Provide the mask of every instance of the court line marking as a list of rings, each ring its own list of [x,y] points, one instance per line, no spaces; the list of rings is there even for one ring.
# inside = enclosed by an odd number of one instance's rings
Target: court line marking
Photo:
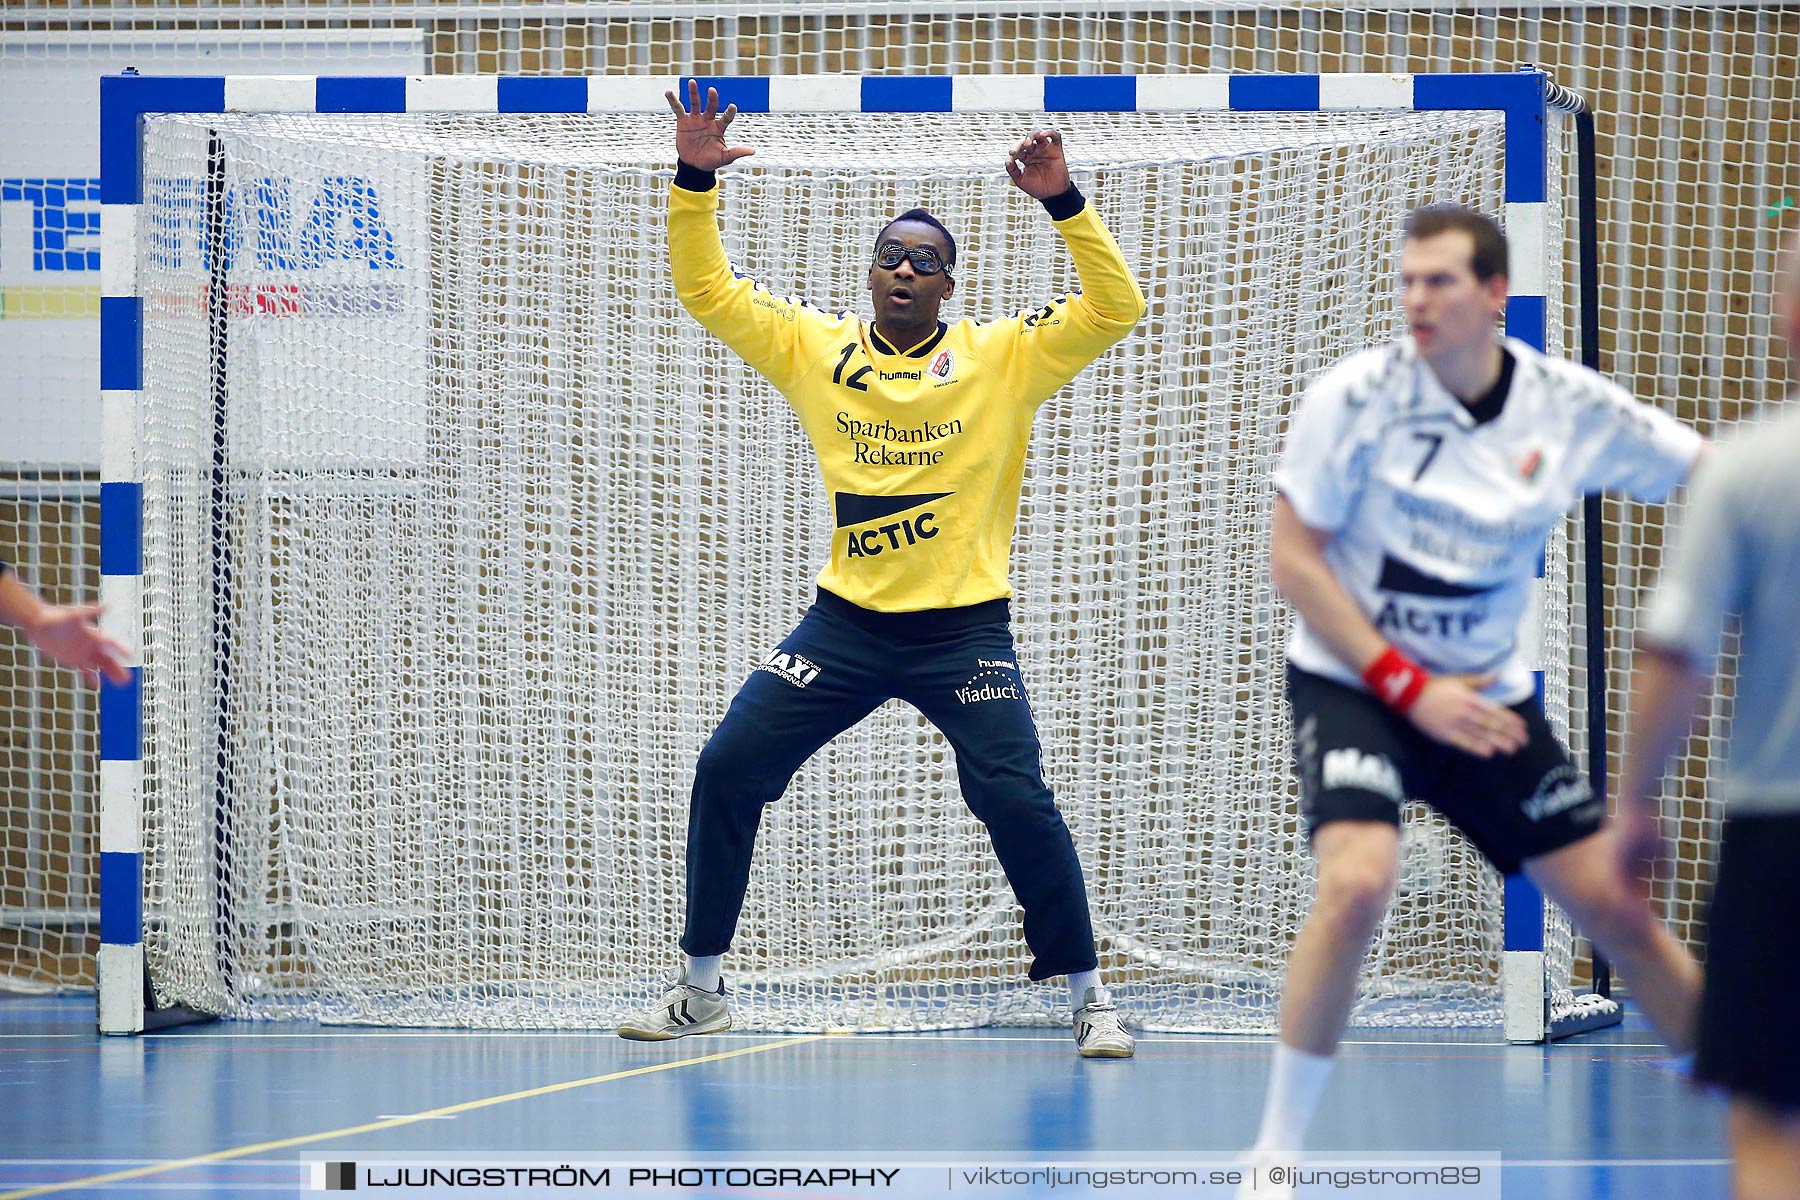
[[[682,1059],[468,1101],[406,1116],[371,1122],[355,1126],[246,1145],[132,1169],[1,1193],[0,1200],[17,1200],[171,1172],[189,1167],[241,1158],[260,1153],[386,1130],[441,1116],[452,1116],[509,1102],[553,1094],[608,1082],[745,1056],[820,1040],[824,1035],[804,1035],[689,1059]]]
[[[499,1040],[575,1038],[604,1040],[614,1035],[610,1029],[546,1029],[537,1032],[526,1029],[352,1029],[275,1033],[274,1028],[252,1033],[206,1032],[196,1030],[136,1034],[139,1040],[173,1038],[187,1042],[206,1042],[228,1038],[264,1038],[268,1040],[350,1040],[354,1038],[495,1038]],[[956,1029],[872,1029],[865,1034],[851,1029],[834,1029],[829,1033],[793,1034],[821,1038],[914,1038],[923,1042],[1068,1042],[1067,1034],[1032,1034],[962,1033]],[[1138,1032],[1149,1038],[1178,1038],[1184,1042],[1214,1042],[1253,1045],[1261,1041],[1274,1046],[1274,1033],[1170,1033],[1149,1029]],[[1492,1042],[1464,1042],[1457,1040],[1404,1040],[1398,1038],[1345,1038],[1339,1045],[1539,1045],[1545,1043],[1513,1043],[1501,1038]],[[1561,1042],[1593,1049],[1612,1046],[1621,1049],[1668,1049],[1660,1042]],[[788,1034],[770,1033],[708,1033],[708,1037],[725,1042],[744,1042]],[[37,1035],[70,1038],[95,1034],[57,1033]],[[7,1036],[29,1036],[33,1034],[0,1034],[0,1038]]]

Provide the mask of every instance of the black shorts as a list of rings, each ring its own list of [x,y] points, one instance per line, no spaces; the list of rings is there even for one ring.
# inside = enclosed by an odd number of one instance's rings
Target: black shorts
[[[1728,817],[1724,825],[1708,922],[1706,963],[1694,1070],[1698,1078],[1740,1096],[1789,1113],[1800,1112],[1800,1035],[1794,1023],[1794,998],[1800,985],[1800,927],[1795,920],[1800,900],[1800,815]]]
[[[1560,849],[1597,832],[1604,818],[1604,807],[1570,759],[1534,698],[1511,707],[1527,722],[1528,742],[1514,755],[1482,759],[1432,739],[1365,691],[1288,666],[1287,683],[1293,718],[1295,755],[1309,837],[1332,820],[1370,820],[1399,825],[1404,798],[1428,803],[1462,831],[1503,874],[1516,874],[1526,860]]]

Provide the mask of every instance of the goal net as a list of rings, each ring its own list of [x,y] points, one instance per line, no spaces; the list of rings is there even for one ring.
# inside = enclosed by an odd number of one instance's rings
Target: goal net
[[[677,960],[688,788],[695,757],[740,682],[804,611],[830,523],[811,450],[782,398],[681,311],[670,286],[663,217],[673,141],[667,116],[208,116],[148,118],[136,278],[144,306],[144,388],[135,436],[143,491],[144,950],[157,1002],[237,1015],[406,1024],[600,1027],[651,1000]],[[1037,420],[1015,544],[1015,631],[1053,785],[1086,869],[1103,970],[1123,1006],[1152,1029],[1270,1030],[1282,966],[1311,889],[1279,683],[1287,614],[1267,578],[1270,475],[1298,392],[1329,361],[1400,332],[1395,269],[1403,215],[1417,204],[1450,199],[1501,213],[1502,131],[1495,113],[1059,115],[1076,172],[1148,291],[1149,318],[1047,406]],[[894,702],[820,752],[764,818],[746,907],[727,966],[741,1025],[764,1029],[917,1028],[1065,1020],[1059,988],[1027,984],[1018,910],[981,829],[961,804],[948,747],[914,711]],[[933,113],[744,117],[736,128],[759,154],[724,175],[724,239],[738,269],[827,308],[857,308],[875,230],[903,207],[927,206],[958,236],[961,268],[948,319],[1020,312],[1075,284],[1051,223],[998,169],[1008,144],[1040,117]],[[1410,814],[1399,899],[1368,960],[1359,1023],[1493,1023],[1499,1019],[1500,881],[1458,834],[1423,811]],[[1549,707],[1567,717],[1566,612],[1546,616]],[[1567,929],[1549,955],[1567,984]],[[1557,547],[1547,593],[1566,595]],[[1561,288],[1550,262],[1553,340]]]

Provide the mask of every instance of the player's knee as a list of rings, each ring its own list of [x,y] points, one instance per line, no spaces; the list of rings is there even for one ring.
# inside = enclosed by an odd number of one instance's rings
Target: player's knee
[[[1378,925],[1393,897],[1396,885],[1396,872],[1385,863],[1362,861],[1340,861],[1321,866],[1314,912],[1346,936],[1366,937]]]
[[[720,727],[705,744],[696,763],[696,792],[704,796],[721,795],[747,795],[755,790],[745,785],[766,775],[766,763],[758,753],[753,739],[743,737],[726,727]]]
[[[964,799],[972,814],[985,825],[1061,822],[1051,791],[1039,781],[1021,777],[997,779],[978,786],[964,785]]]

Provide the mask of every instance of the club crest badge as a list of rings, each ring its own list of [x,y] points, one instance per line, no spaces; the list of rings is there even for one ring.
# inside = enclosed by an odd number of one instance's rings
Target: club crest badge
[[[938,353],[928,367],[929,374],[941,381],[949,380],[954,370],[954,360],[952,352],[947,349]]]

